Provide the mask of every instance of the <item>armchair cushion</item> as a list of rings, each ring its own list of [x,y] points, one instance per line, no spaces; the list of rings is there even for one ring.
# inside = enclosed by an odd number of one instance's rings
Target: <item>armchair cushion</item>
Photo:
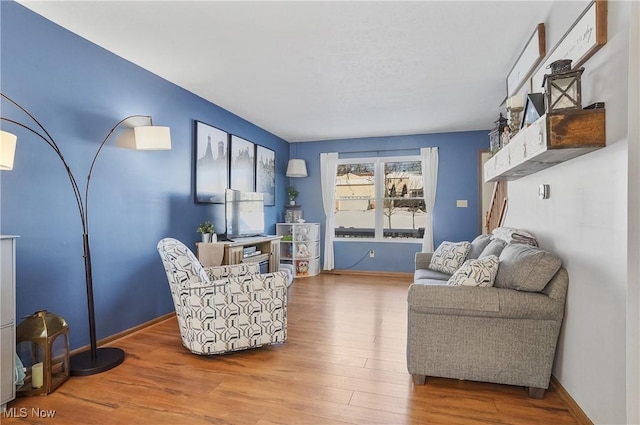
[[[493,286],[496,275],[498,271],[499,261],[498,257],[493,255],[479,259],[473,259],[465,261],[463,265],[451,276],[447,283],[448,285],[459,286],[471,286],[488,287]]]
[[[429,269],[449,274],[453,274],[464,262],[471,247],[470,242],[460,242],[456,243],[447,241],[443,241],[438,247],[433,254],[429,265]]]
[[[499,288],[507,288],[531,292],[538,292],[542,291],[551,279],[561,267],[561,260],[556,256],[539,248],[528,245],[518,244],[510,244],[505,247],[500,256],[500,267],[495,282],[495,286]]]

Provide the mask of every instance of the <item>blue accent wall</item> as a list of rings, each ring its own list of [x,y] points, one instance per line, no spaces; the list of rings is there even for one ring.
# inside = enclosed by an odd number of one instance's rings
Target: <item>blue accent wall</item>
[[[93,171],[89,201],[89,213],[98,340],[173,311],[173,306],[164,271],[156,249],[157,242],[164,237],[176,237],[192,247],[199,237],[195,227],[204,220],[219,220],[222,210],[219,205],[194,203],[194,120],[202,121],[274,150],[277,162],[277,206],[265,208],[268,232],[273,233],[286,201],[286,166],[290,149],[287,142],[241,118],[87,41],[13,2],[1,1],[0,5],[1,33],[1,91],[21,104],[43,124],[59,145],[83,191],[91,160],[99,144],[113,125],[126,116],[134,114],[152,115],[155,125],[170,126],[173,144],[171,151],[139,152],[115,148],[115,137],[103,149]],[[27,131],[2,122],[2,128],[19,136],[14,170],[0,172],[1,198],[0,233],[20,235],[17,245],[17,320],[42,308],[57,313],[69,321],[71,348],[89,344],[81,224],[71,187],[61,162],[50,147]],[[27,123],[27,118],[3,101],[1,115]]]
[[[319,153],[326,152],[380,151],[380,156],[417,153],[420,147],[438,146],[440,158],[439,184],[434,215],[435,241],[472,239],[479,230],[478,195],[478,150],[488,148],[487,131],[310,142],[292,145],[247,121],[91,43],[11,1],[0,1],[1,91],[29,110],[47,129],[59,145],[82,189],[95,151],[111,127],[122,118],[134,114],[152,115],[156,125],[170,126],[173,146],[171,151],[138,152],[116,148],[113,139],[104,148],[92,173],[89,213],[98,340],[173,311],[173,305],[156,245],[162,237],[174,237],[193,247],[199,236],[194,229],[204,220],[213,220],[220,230],[223,211],[221,205],[194,203],[194,121],[199,120],[276,151],[276,206],[265,208],[268,233],[275,233],[275,222],[282,221],[288,183],[294,184],[301,192],[298,200],[303,206],[307,221],[324,222],[320,190]],[[19,136],[14,170],[0,173],[0,233],[20,235],[17,245],[17,318],[44,309],[57,313],[69,321],[71,348],[89,344],[81,223],[67,174],[51,148],[25,130],[3,123],[2,128]],[[414,253],[420,250],[420,244],[355,242],[336,244],[336,268],[347,268],[375,248],[376,258],[366,258],[353,269],[412,272]],[[285,172],[290,153],[307,161],[309,178],[286,179]],[[3,101],[2,116],[26,122],[26,117]],[[455,208],[455,199],[468,199],[469,208]]]
[[[296,203],[302,205],[305,221],[323,223],[325,218],[322,203],[319,155],[325,152],[339,152],[341,157],[380,157],[404,155],[418,155],[421,147],[439,147],[439,167],[436,200],[433,214],[434,230],[434,243],[436,247],[444,240],[452,241],[471,240],[478,235],[480,227],[479,196],[479,150],[488,149],[488,131],[480,131],[335,140],[291,144],[290,156],[305,159],[309,176],[305,178],[290,178],[289,182],[301,192]],[[376,242],[367,240],[360,242],[335,242],[335,268],[372,271],[414,272],[414,255],[422,248],[420,243]],[[468,200],[468,208],[458,208],[455,200]],[[375,258],[368,258],[369,249],[375,249]],[[324,225],[322,225],[322,239],[324,242]]]

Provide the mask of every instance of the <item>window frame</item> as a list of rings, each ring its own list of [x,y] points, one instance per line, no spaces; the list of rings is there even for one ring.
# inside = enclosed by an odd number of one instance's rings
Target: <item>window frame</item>
[[[384,215],[385,163],[392,162],[418,162],[422,164],[422,158],[420,154],[414,155],[393,156],[375,157],[347,157],[338,159],[337,165],[370,163],[374,164],[374,198],[375,204],[374,217],[375,225],[373,238],[353,238],[338,236],[335,235],[335,231],[336,227],[334,226],[334,241],[339,242],[347,242],[351,243],[356,242],[397,243],[422,243],[423,238],[414,238],[410,237],[404,238],[388,238],[384,237]],[[340,200],[336,195],[335,200]]]

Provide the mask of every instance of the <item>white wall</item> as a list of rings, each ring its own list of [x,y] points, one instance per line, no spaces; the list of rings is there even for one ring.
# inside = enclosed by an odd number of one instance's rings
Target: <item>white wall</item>
[[[629,120],[629,173],[628,177],[629,185],[629,228],[628,245],[629,272],[627,297],[627,422],[635,424],[640,423],[640,260],[640,205],[640,141],[640,3],[634,2],[631,7],[630,20],[629,110],[628,114]]]
[[[627,424],[626,337],[627,263],[627,185],[628,131],[627,112],[629,20],[630,2],[609,2],[608,43],[584,65],[583,84],[583,106],[598,101],[606,102],[607,147],[510,183],[508,207],[505,225],[524,228],[533,232],[538,238],[542,247],[558,254],[569,272],[570,280],[566,314],[553,373],[595,424]],[[589,2],[556,2],[545,23],[548,49],[554,46]],[[550,185],[550,199],[538,200],[538,187],[541,183]]]

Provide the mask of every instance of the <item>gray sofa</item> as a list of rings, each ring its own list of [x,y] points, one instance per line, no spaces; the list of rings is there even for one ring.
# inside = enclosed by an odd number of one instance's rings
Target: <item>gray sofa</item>
[[[480,258],[489,254],[499,255],[499,266],[493,287],[447,286],[448,274],[428,269],[433,253],[416,253],[415,281],[409,288],[408,301],[407,366],[415,384],[424,385],[428,376],[488,382],[528,387],[529,397],[542,398],[548,387],[559,334],[564,313],[569,276],[557,257],[536,247],[494,239],[490,244],[485,237],[481,242],[474,240],[467,258]]]

